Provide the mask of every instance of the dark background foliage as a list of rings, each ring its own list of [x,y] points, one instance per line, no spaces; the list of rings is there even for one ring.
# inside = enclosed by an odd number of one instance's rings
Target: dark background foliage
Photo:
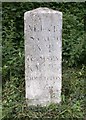
[[[36,118],[41,119],[49,118],[53,119],[68,118],[72,119],[75,118],[76,120],[79,118],[83,118],[84,116],[84,82],[86,75],[85,76],[86,68],[86,45],[84,28],[85,14],[85,4],[83,3],[54,3],[56,2],[48,3],[31,3],[25,2],[27,3],[21,2],[11,3],[7,2],[9,3],[2,3],[2,44],[3,48],[2,49],[2,67],[3,89],[3,120],[8,120],[13,119],[17,120],[17,119],[21,120],[22,119],[27,120]],[[62,42],[63,45],[62,48],[63,61],[62,59],[63,67],[63,78],[62,99],[62,104],[60,105],[50,105],[49,107],[43,108],[38,107],[37,109],[33,108],[28,111],[25,102],[25,96],[24,98],[25,92],[25,87],[24,70],[25,72],[24,64],[25,66],[24,59],[24,14],[25,12],[39,7],[47,7],[56,10],[62,11],[63,15],[63,23]]]

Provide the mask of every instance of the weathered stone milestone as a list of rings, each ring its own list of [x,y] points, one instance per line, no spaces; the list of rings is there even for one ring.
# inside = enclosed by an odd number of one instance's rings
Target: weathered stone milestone
[[[43,106],[48,105],[51,103],[59,103],[61,100],[61,86],[62,77],[61,69],[62,49],[62,14],[61,12],[46,8],[37,8],[37,9],[25,12],[24,17],[24,21],[25,45],[25,72],[26,90],[26,96],[28,105],[41,105]]]

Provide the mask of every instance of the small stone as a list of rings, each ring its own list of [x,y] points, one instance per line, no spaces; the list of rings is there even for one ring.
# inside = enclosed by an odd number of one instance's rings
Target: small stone
[[[62,65],[61,67],[62,59],[62,12],[57,11],[47,8],[38,8],[33,10],[25,12],[24,17],[25,23],[24,21],[25,44],[25,72],[26,90],[26,95],[28,107],[30,105],[35,105],[35,106],[39,105],[44,106],[48,105],[52,103],[60,103],[61,99],[62,75]]]

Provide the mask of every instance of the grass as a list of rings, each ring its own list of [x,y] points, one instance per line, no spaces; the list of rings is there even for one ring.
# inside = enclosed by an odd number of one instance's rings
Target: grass
[[[33,107],[27,107],[25,100],[25,87],[24,66],[24,47],[23,30],[24,12],[33,9],[43,6],[53,9],[57,10],[62,11],[63,15],[63,37],[62,35],[63,41],[62,51],[63,53],[63,62],[68,64],[72,66],[74,65],[85,64],[86,51],[85,42],[83,38],[84,34],[84,17],[85,9],[84,3],[66,3],[68,4],[62,3],[48,3],[50,4],[44,3],[23,3],[19,2],[21,3],[3,3],[2,6],[2,27],[3,25],[2,35],[3,41],[2,39],[3,51],[2,57],[3,59],[2,67],[3,85],[2,97],[3,105],[3,111],[2,120],[32,120],[36,119],[41,120],[49,119],[54,120],[59,120],[63,118],[65,120],[75,120],[79,119],[81,120],[85,118],[84,106],[85,102],[84,91],[85,84],[84,82],[86,78],[86,67],[84,66],[78,68],[72,67],[74,68],[67,67],[65,64],[63,68],[62,95],[62,100],[61,104],[52,104],[49,106],[41,108],[39,105],[37,108]]]
[[[2,117],[2,103],[1,98],[2,94],[1,96],[2,93],[2,90],[0,86],[0,120]]]
[[[51,104],[50,106],[44,107],[39,107],[41,106],[35,107],[30,107],[28,108],[26,104],[24,95],[25,93],[24,83],[24,79],[23,78],[21,82],[18,81],[18,79],[16,84],[16,78],[12,78],[8,83],[8,80],[5,84],[5,86],[3,89],[3,120],[11,120],[9,119],[16,120],[23,120],[21,119],[27,120],[31,120],[35,119],[40,120],[50,119],[54,120],[58,120],[62,119],[62,118],[66,120],[68,118],[71,120],[76,119],[74,120],[81,119],[79,120],[84,119],[85,114],[84,111],[84,86],[85,74],[85,70],[86,70],[84,66],[81,68],[63,68],[63,81],[62,86],[63,84],[62,91],[62,100],[61,104]]]

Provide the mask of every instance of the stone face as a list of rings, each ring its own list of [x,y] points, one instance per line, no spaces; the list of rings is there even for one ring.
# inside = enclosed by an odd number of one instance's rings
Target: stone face
[[[46,8],[37,8],[37,9],[25,12],[24,17],[24,22],[25,28],[24,26],[25,40],[25,72],[26,90],[26,96],[28,105],[41,105],[43,106],[48,105],[51,103],[59,103],[61,100],[61,82],[62,78],[61,74],[61,62],[62,56],[61,58],[62,52],[62,13],[58,11],[53,10]]]

